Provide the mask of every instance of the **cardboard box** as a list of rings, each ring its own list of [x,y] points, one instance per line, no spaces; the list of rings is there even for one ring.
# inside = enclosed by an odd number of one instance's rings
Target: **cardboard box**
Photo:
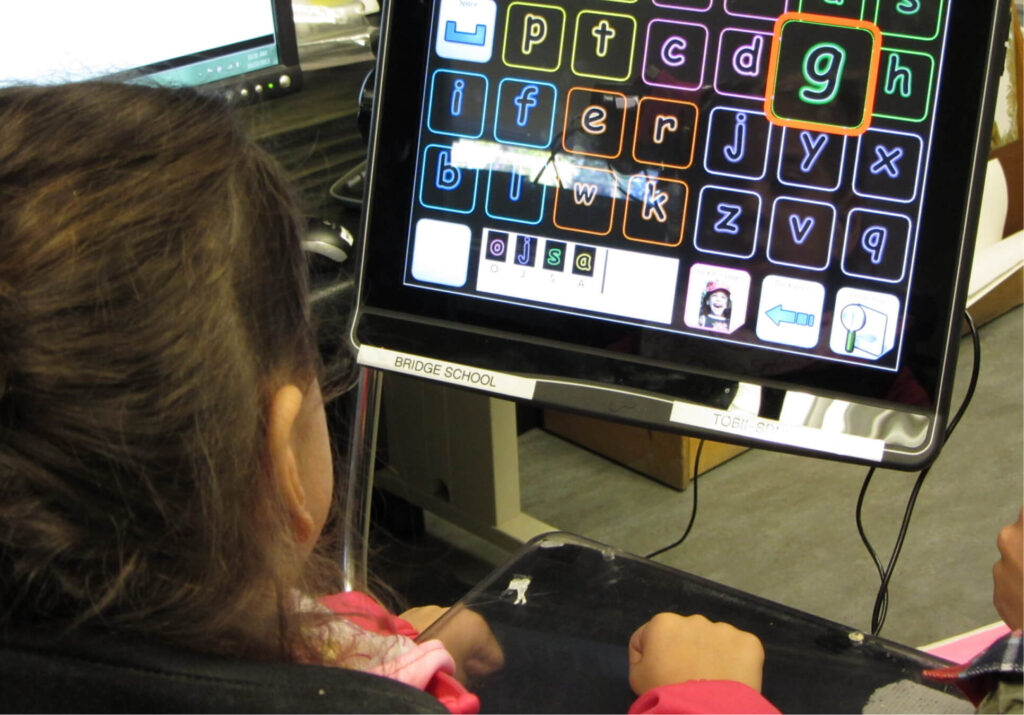
[[[699,439],[555,410],[544,410],[544,426],[548,431],[679,490],[685,489],[694,477],[694,465]],[[699,465],[701,474],[745,451],[746,447],[707,440],[704,444]]]
[[[967,300],[967,307],[977,327],[1020,305],[1024,299],[1024,219],[1019,198],[1024,192],[1024,143],[1019,139],[995,151],[988,164],[981,205]]]

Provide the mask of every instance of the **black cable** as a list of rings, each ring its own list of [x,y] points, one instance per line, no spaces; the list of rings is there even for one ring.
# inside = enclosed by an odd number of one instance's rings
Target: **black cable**
[[[666,546],[648,554],[644,557],[649,559],[675,548],[683,543],[691,531],[694,524],[697,511],[698,499],[697,489],[700,459],[705,440],[701,439],[698,444],[694,462],[693,477],[691,481],[691,486],[693,493],[693,498],[690,519],[681,537],[676,541]]]
[[[980,338],[971,314],[965,311],[965,318],[972,338],[973,360],[972,373],[966,393],[959,409],[947,426],[945,437],[947,441],[964,414],[974,394],[977,385],[980,372],[980,363],[981,353]]]
[[[863,528],[862,513],[864,498],[876,468],[872,467],[868,472],[863,483],[856,507],[856,521],[859,534],[875,565],[880,577],[880,584],[872,611],[871,634],[878,635],[883,627],[887,615],[888,601],[888,587],[904,544],[910,521],[921,488],[931,469],[930,465],[920,472],[910,493],[901,526],[887,567],[883,568]],[[981,364],[980,339],[973,318],[965,310],[965,318],[972,338],[973,362],[971,375],[967,390],[959,408],[948,424],[944,434],[943,445],[947,442],[969,406],[977,386]]]
[[[864,501],[868,487],[876,471],[877,467],[871,467],[866,475],[860,491],[856,507],[855,516],[856,523],[861,540],[869,553],[878,573],[880,579],[884,578],[884,570],[879,560],[876,552],[870,542],[863,527],[862,518],[862,510]]]

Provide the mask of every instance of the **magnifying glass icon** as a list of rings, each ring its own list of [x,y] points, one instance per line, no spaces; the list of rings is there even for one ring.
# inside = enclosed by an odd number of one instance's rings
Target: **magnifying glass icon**
[[[862,304],[850,304],[843,308],[840,315],[840,320],[842,325],[847,331],[845,347],[846,352],[851,353],[855,350],[856,333],[865,327],[867,316]]]

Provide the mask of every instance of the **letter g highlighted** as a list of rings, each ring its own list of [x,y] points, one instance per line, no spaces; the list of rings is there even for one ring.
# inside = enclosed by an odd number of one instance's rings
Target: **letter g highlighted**
[[[806,83],[799,91],[799,98],[807,104],[819,105],[831,103],[838,95],[846,63],[847,51],[837,44],[824,42],[817,44],[810,48],[804,56],[803,69],[803,76]]]

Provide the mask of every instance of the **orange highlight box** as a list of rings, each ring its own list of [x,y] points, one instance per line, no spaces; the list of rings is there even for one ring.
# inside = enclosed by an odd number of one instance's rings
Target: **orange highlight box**
[[[765,116],[775,125],[848,136],[859,136],[868,130],[872,122],[878,77],[881,62],[882,34],[880,28],[873,22],[808,13],[788,12],[778,17],[774,25],[773,40],[769,64],[764,105]],[[804,118],[782,116],[776,111],[777,93],[780,68],[780,58],[783,48],[783,30],[790,22],[797,22],[866,32],[871,35],[871,45],[867,70],[867,80],[859,122],[837,124]]]

